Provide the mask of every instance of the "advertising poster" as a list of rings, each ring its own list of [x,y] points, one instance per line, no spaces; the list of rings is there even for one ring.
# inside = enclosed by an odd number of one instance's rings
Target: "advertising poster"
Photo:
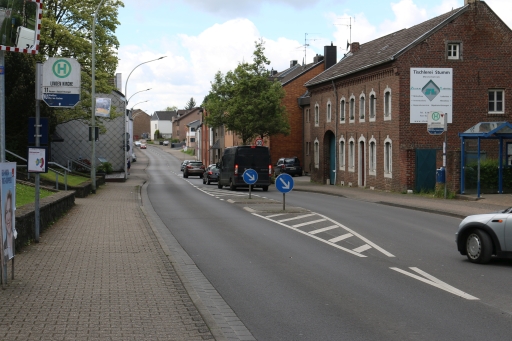
[[[444,112],[447,116],[447,122],[452,124],[452,114],[453,72],[453,68],[410,68],[410,123],[427,123],[428,119],[428,114],[432,112]]]
[[[7,261],[14,257],[14,239],[16,238],[15,219],[15,201],[16,179],[16,163],[12,162],[7,163],[0,163],[1,180],[0,189],[1,193],[0,198],[2,230],[2,253],[5,266]]]
[[[110,115],[111,103],[111,99],[109,98],[96,98],[96,103],[95,116],[104,117],[109,117]]]

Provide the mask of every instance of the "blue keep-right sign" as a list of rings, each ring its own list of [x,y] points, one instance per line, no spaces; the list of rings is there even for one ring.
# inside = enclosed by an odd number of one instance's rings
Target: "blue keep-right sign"
[[[243,176],[244,182],[249,185],[251,185],[257,182],[258,178],[258,174],[255,170],[251,169],[248,169],[244,171]]]
[[[294,181],[292,177],[289,174],[283,173],[276,178],[275,183],[276,188],[279,192],[286,193],[290,192],[292,190],[294,185]]]

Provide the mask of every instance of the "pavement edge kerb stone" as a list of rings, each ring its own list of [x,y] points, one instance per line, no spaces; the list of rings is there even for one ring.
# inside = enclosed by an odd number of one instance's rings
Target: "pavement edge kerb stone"
[[[147,182],[145,182],[140,188],[139,196],[141,197],[140,208],[146,220],[154,233],[166,256],[169,260],[194,304],[213,335],[216,341],[227,341],[228,339],[224,335],[221,329],[217,324],[212,315],[204,304],[184,273],[156,227],[152,218],[143,205],[142,197],[147,198]]]

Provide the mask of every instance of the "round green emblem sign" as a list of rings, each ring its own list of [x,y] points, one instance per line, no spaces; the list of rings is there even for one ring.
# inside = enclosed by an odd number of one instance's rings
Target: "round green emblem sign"
[[[433,112],[432,114],[432,118],[434,121],[438,121],[440,118],[440,116],[439,112]]]
[[[71,65],[68,61],[63,59],[58,59],[60,60],[55,61],[52,67],[53,74],[57,77],[61,78],[65,78],[69,76],[71,73],[72,69]]]

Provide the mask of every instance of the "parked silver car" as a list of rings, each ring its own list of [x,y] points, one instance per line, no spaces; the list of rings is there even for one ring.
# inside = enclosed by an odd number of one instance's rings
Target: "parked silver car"
[[[492,213],[467,216],[460,224],[456,235],[456,242],[458,250],[462,255],[466,255],[470,262],[483,264],[489,262],[493,256],[510,258],[512,255],[512,207],[504,210]]]

